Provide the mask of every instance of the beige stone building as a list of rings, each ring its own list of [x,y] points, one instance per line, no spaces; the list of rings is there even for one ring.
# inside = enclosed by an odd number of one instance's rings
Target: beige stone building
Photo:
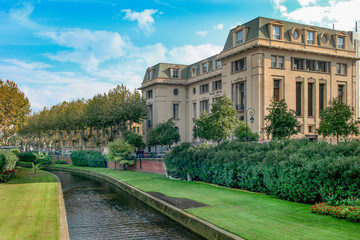
[[[297,137],[317,138],[316,130],[319,126],[320,118],[320,111],[325,108],[332,99],[338,97],[345,103],[358,110],[358,97],[359,93],[356,75],[356,52],[351,38],[347,32],[259,17],[230,30],[223,49],[218,55],[212,56],[190,65],[160,63],[147,69],[141,88],[149,107],[148,118],[144,124],[145,133],[153,126],[172,117],[179,130],[182,142],[196,142],[200,140],[193,138],[193,118],[197,118],[202,111],[211,111],[211,105],[217,97],[225,94],[232,99],[233,105],[238,111],[240,119],[250,124],[252,131],[259,133],[262,140],[267,138],[262,130],[265,125],[264,121],[271,98],[280,99],[284,98],[290,108],[296,111],[299,123]],[[250,117],[254,120],[251,124]]]

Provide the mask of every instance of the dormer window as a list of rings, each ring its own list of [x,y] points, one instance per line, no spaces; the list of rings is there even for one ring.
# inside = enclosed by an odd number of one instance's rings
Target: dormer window
[[[179,78],[179,69],[177,68],[172,68],[172,72],[171,77],[174,78]]]
[[[152,78],[152,73],[150,69],[148,72],[148,80],[151,80]]]
[[[208,70],[208,63],[206,62],[202,64],[202,73],[206,73]]]
[[[216,69],[220,69],[221,67],[221,60],[216,60]]]
[[[194,77],[196,74],[196,68],[194,67],[192,67],[191,72],[192,73],[192,77]]]
[[[280,40],[281,38],[281,27],[276,25],[274,25],[273,28],[273,39],[275,39]]]
[[[237,44],[241,44],[244,43],[244,31],[242,30],[236,33],[236,42]]]
[[[299,37],[300,36],[298,31],[296,30],[294,31],[293,32],[293,37],[294,39],[298,39]]]
[[[344,41],[344,37],[339,36],[338,39],[338,48],[340,49],[344,49],[345,48]]]
[[[314,44],[314,33],[315,32],[309,31],[307,33],[307,43],[310,44]]]
[[[322,43],[325,44],[326,44],[328,40],[326,35],[323,35],[321,39]]]

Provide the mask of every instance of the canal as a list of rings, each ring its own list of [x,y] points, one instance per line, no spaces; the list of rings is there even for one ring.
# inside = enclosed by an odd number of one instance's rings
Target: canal
[[[201,238],[171,219],[163,215],[132,196],[106,181],[97,178],[64,171],[48,170],[59,177],[62,185],[70,238],[72,240],[83,240],[94,239],[98,240],[107,239],[182,239],[196,240]]]

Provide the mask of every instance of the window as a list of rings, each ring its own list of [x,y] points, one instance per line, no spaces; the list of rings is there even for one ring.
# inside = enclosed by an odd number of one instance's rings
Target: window
[[[308,132],[311,133],[313,132],[313,126],[308,126]]]
[[[302,83],[300,82],[296,82],[296,114],[297,116],[301,116],[302,114]]]
[[[209,113],[209,101],[207,100],[202,100],[204,101],[200,101],[200,112],[204,112],[205,111],[207,113]]]
[[[235,73],[241,71],[246,70],[246,58],[245,58],[232,62],[232,73]]]
[[[291,58],[292,64],[292,69],[295,70],[299,70],[312,71],[329,73],[330,67],[330,62],[326,62],[314,60],[304,59],[295,58]]]
[[[213,91],[222,89],[222,81],[220,80],[216,81],[215,81],[211,84],[213,84]]]
[[[234,108],[239,111],[243,111],[244,110],[245,102],[245,83],[243,82],[239,82],[241,83],[236,83],[232,85],[232,99]]]
[[[301,131],[301,126],[297,126],[297,132],[300,133]]]
[[[309,117],[313,116],[313,88],[314,84],[312,83],[308,83],[308,115]]]
[[[196,69],[193,67],[191,71],[192,71],[192,76],[195,76],[196,74]]]
[[[147,99],[151,99],[153,96],[152,92],[153,94],[152,90],[148,90],[147,92],[146,90],[146,97]]]
[[[276,101],[280,101],[280,80],[274,80],[274,100]]]
[[[345,98],[344,95],[344,85],[338,85],[338,98],[340,102],[344,103]]]
[[[327,42],[327,36],[325,35],[324,34],[321,38],[323,44],[326,44]]]
[[[216,69],[220,69],[221,67],[221,60],[216,60]]]
[[[309,31],[307,33],[307,43],[310,44],[314,44],[314,33],[315,32]]]
[[[151,80],[152,78],[152,73],[150,69],[148,72],[148,80]]]
[[[337,63],[336,66],[336,72],[337,74],[346,75],[347,73],[347,64],[345,64]]]
[[[179,119],[179,104],[173,104],[173,118],[175,119]]]
[[[293,33],[293,37],[294,39],[298,39],[300,35],[299,36],[299,31],[298,30],[294,30]]]
[[[271,56],[271,67],[274,68],[276,67],[276,56]]]
[[[193,118],[197,118],[197,103],[193,103]]]
[[[242,44],[244,42],[243,37],[243,30],[242,30],[236,33],[236,43],[238,44]]]
[[[208,63],[203,63],[202,66],[202,72],[205,73],[208,71]]]
[[[319,108],[320,114],[321,112],[324,108],[325,102],[324,103],[325,99],[325,84],[319,84]]]
[[[204,93],[208,93],[209,91],[209,84],[202,84],[204,85],[200,85],[199,93],[201,94]]]
[[[194,86],[193,90],[193,94],[196,94],[196,88]]]
[[[281,39],[280,32],[281,34],[280,26],[273,26],[273,39],[277,39],[279,40]]]
[[[338,48],[343,49],[345,48],[344,41],[344,37],[340,37],[339,35],[338,40]]]
[[[173,92],[176,97],[178,94],[178,89],[174,89]]]
[[[175,68],[173,68],[172,71],[172,78],[179,78],[179,69]]]
[[[274,68],[278,68],[282,69],[284,66],[284,57],[282,56],[271,56],[271,67]]]
[[[153,110],[152,105],[150,105],[148,106],[147,117],[147,124],[148,128],[150,128],[152,124],[153,112]]]

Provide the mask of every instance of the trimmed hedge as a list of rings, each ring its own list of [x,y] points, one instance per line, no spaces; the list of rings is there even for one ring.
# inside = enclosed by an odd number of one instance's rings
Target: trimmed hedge
[[[70,154],[70,157],[72,161],[72,164],[76,166],[80,166],[99,167],[106,167],[106,161],[105,156],[101,154],[101,152],[94,151],[88,150],[82,150],[78,151],[75,151]]]
[[[215,147],[210,145],[201,145],[195,149],[188,144],[183,144],[175,148],[165,156],[165,161],[169,175],[187,180],[187,173],[192,179],[224,186],[264,193],[288,200],[307,203],[324,202],[334,205],[339,205],[351,198],[360,198],[360,141],[347,142],[334,145],[323,142],[312,142],[305,139],[280,142],[273,141],[267,144],[234,142],[221,144]]]
[[[34,162],[36,160],[36,156],[33,153],[35,152],[23,152],[18,154],[19,160],[19,161],[24,162]]]
[[[12,152],[10,152],[6,150],[0,150],[0,182],[6,182],[10,180],[15,175],[15,171],[14,170],[16,166],[16,162],[18,161],[18,157]]]

